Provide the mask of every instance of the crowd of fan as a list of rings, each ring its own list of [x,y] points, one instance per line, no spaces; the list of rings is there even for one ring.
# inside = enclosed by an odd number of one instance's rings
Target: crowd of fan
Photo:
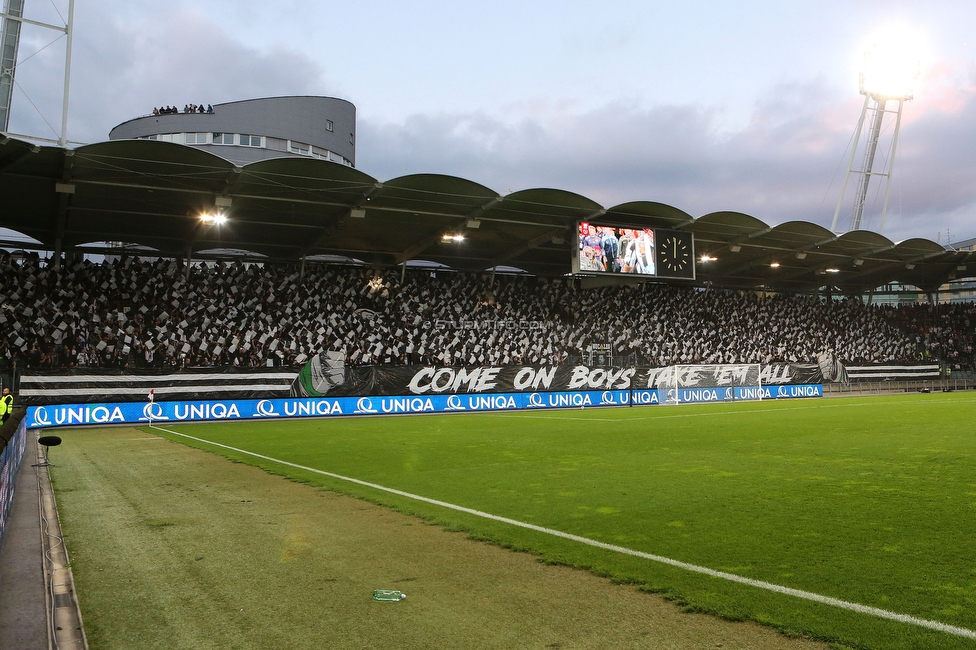
[[[181,112],[185,114],[191,113],[208,114],[214,114],[213,106],[208,104],[207,106],[192,104],[187,104]],[[156,116],[160,115],[177,114],[181,113],[176,106],[170,106],[169,105],[162,107],[154,107],[152,115]]]
[[[817,362],[817,356],[828,351],[846,363],[909,362],[941,358],[964,370],[972,368],[976,305],[869,307],[858,301],[775,296],[650,284],[582,290],[573,280],[408,269],[402,285],[399,270],[380,274],[365,268],[309,265],[303,275],[296,265],[217,263],[185,266],[180,261],[125,258],[99,264],[86,261],[55,269],[30,256],[21,261],[0,260],[5,300],[0,311],[0,353],[28,368],[101,367],[300,367],[312,354],[339,350],[349,364],[420,364],[449,365],[550,364],[580,360],[592,344],[610,343],[619,361],[650,366],[695,363]]]
[[[934,306],[930,304],[919,304],[903,305],[896,309],[885,308],[883,312],[886,319],[908,335],[925,357],[945,362],[950,368],[970,370],[974,369],[974,345],[976,345],[976,303],[957,303]]]

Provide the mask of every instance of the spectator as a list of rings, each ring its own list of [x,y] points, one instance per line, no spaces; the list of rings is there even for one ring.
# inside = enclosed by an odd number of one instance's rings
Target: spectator
[[[224,263],[194,265],[187,276],[181,261],[124,258],[102,264],[76,263],[56,272],[31,257],[21,263],[0,260],[0,282],[17,288],[0,310],[0,356],[25,355],[28,368],[87,367],[298,367],[309,357],[325,349],[341,351],[348,364],[504,365],[521,363],[548,364],[578,360],[591,343],[611,343],[616,356],[635,364],[654,366],[700,363],[816,362],[818,354],[830,349],[845,363],[913,362],[937,357],[964,371],[972,368],[976,305],[870,307],[857,300],[819,300],[808,297],[759,297],[752,293],[649,284],[581,290],[573,280],[507,276],[447,272],[409,271],[401,285],[398,271],[384,275],[366,269],[334,266],[311,267],[302,279],[295,265]]]

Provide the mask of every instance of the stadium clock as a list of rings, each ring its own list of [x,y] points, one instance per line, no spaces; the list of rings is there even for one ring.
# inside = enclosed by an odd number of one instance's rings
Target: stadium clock
[[[658,231],[658,244],[657,248],[658,276],[693,279],[695,275],[693,240],[692,233],[677,231]]]

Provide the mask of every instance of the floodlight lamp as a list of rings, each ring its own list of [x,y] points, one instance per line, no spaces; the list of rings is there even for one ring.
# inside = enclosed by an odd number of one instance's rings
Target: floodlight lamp
[[[826,268],[825,271],[827,273],[839,273],[840,271],[840,269],[836,268]]]
[[[455,242],[459,242],[464,241],[465,237],[460,234],[444,233],[442,236],[442,242],[446,243]]]
[[[887,42],[877,43],[865,53],[863,69],[860,74],[860,93],[878,99],[888,99],[910,101],[913,97],[915,84],[920,74],[919,58],[909,43],[903,38],[890,38]]]
[[[781,263],[774,261],[770,263],[770,267],[773,268],[779,268]]]
[[[717,257],[711,256],[707,254],[703,254],[700,258],[701,263],[713,262],[711,261],[717,261]]]
[[[200,215],[201,222],[207,225],[221,225],[227,222],[227,216],[220,212],[208,212]]]

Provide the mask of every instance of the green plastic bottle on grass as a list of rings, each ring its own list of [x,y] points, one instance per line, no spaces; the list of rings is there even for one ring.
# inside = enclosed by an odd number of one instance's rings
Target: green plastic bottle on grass
[[[407,595],[398,590],[377,589],[373,591],[373,599],[377,601],[399,601],[406,598]]]

